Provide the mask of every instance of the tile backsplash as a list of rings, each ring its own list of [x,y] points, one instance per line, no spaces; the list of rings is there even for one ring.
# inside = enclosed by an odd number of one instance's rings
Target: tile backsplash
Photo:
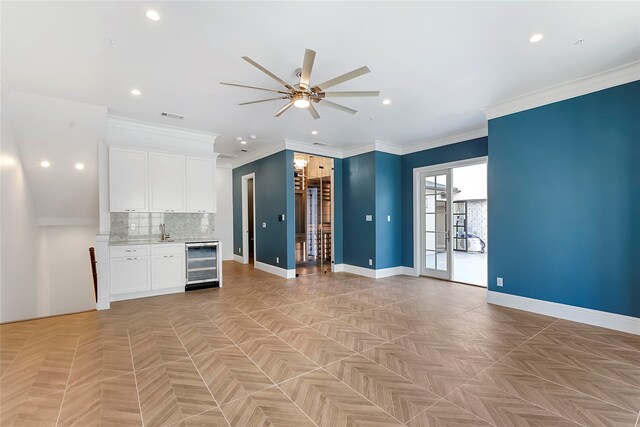
[[[196,238],[204,238],[213,237],[214,229],[214,221],[215,215],[210,213],[200,214],[202,213],[111,213],[110,219],[111,225],[110,236],[110,240],[114,242],[138,240],[160,239],[160,224],[165,223],[167,232],[175,239]]]

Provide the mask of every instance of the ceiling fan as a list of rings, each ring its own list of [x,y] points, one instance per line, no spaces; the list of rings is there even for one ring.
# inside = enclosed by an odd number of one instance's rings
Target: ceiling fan
[[[326,92],[327,89],[345,82],[370,72],[369,68],[365,66],[316,85],[310,87],[310,77],[315,57],[317,52],[306,48],[302,68],[299,72],[300,78],[298,83],[290,84],[274,74],[247,56],[241,57],[246,61],[263,72],[286,88],[281,90],[231,83],[220,82],[224,85],[254,89],[272,92],[280,94],[278,97],[242,103],[238,105],[247,105],[283,99],[289,102],[275,114],[277,118],[292,106],[300,108],[306,108],[314,119],[321,118],[312,103],[319,103],[352,114],[358,113],[355,110],[328,100],[325,98],[338,97],[379,97],[379,91],[354,91]]]

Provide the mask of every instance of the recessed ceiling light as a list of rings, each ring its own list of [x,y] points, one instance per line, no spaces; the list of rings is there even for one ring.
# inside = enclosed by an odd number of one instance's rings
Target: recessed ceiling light
[[[85,164],[80,163],[76,163],[75,166],[76,169],[79,170],[83,170],[85,166],[83,165]]]
[[[543,35],[539,33],[535,33],[537,34],[533,34],[529,39],[529,42],[532,43],[536,43],[542,40],[543,39]]]
[[[159,21],[160,17],[159,13],[157,11],[153,10],[148,10],[146,13],[147,18],[153,21]]]
[[[137,96],[141,95],[141,91],[137,89],[132,89],[130,92],[132,95]]]
[[[249,138],[251,139],[255,139],[258,137],[255,135],[250,135]]]
[[[310,132],[314,135],[317,135],[318,133],[318,132],[314,130],[315,131]]]
[[[42,160],[44,161],[41,161],[40,165],[42,166],[40,167],[46,168],[50,167],[50,162],[46,160]]]
[[[243,145],[246,145],[247,143],[247,141],[243,140],[239,142]]]
[[[381,102],[385,105],[389,105],[391,102],[391,100],[390,99],[386,99]]]

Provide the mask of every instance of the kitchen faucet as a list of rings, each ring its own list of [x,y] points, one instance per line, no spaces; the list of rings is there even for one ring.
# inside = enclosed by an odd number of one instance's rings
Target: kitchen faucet
[[[161,241],[165,241],[170,239],[170,234],[166,232],[166,226],[163,222],[162,224],[160,224],[161,237]]]

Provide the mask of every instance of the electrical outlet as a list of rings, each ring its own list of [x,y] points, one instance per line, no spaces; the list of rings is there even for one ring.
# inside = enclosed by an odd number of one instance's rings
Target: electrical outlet
[[[387,215],[387,221],[390,222],[391,222],[391,215]]]
[[[370,222],[373,220],[372,217],[372,215],[366,215],[365,217],[365,221]]]
[[[501,277],[497,277],[497,286],[499,287],[503,287],[503,278]]]
[[[265,222],[262,223],[262,228],[267,228],[267,223]]]
[[[276,263],[279,264],[279,257],[276,257]]]
[[[368,262],[369,266],[372,266],[373,264],[372,259],[369,259]]]
[[[135,231],[136,227],[136,223],[131,223],[130,225],[130,229],[133,231]]]

